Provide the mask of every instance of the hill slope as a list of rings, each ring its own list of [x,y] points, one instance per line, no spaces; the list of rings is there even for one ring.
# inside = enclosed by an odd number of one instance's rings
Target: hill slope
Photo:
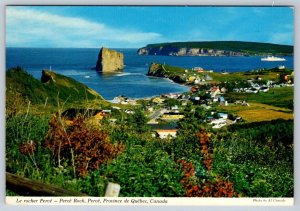
[[[265,55],[269,54],[278,55],[293,55],[293,46],[287,45],[283,45],[267,43],[252,42],[234,41],[207,41],[205,42],[182,42],[164,43],[150,44],[145,47],[139,49],[138,52],[141,55],[174,55],[176,56],[189,55],[193,56],[198,55]]]
[[[80,102],[86,100],[103,99],[99,94],[85,85],[80,83],[73,79],[56,73],[51,71],[43,70],[42,79],[39,81],[29,74],[23,69],[19,67],[9,69],[6,73],[6,85],[7,101],[12,93],[17,93],[22,96],[23,99],[30,100],[32,104],[41,104],[46,102],[50,104],[56,105],[58,100],[65,102]]]

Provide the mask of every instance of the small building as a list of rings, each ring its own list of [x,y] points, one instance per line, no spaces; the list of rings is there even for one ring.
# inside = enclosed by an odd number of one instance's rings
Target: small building
[[[164,120],[178,120],[184,118],[184,115],[180,113],[170,112],[168,113],[166,113],[162,115],[161,119]]]
[[[204,76],[204,78],[206,81],[210,81],[214,79],[213,78],[207,74]]]
[[[227,125],[225,124],[227,123],[218,123],[220,124],[216,124],[211,127],[214,129],[219,129]]]
[[[222,87],[220,91],[223,93],[225,93],[229,90],[226,89],[228,88]]]
[[[207,109],[211,109],[211,106],[209,106],[205,104],[201,104],[201,108],[202,106],[203,108],[209,110]]]
[[[224,97],[223,96],[219,96],[218,100],[220,104],[220,105],[225,106],[226,105],[227,107],[228,104]]]
[[[228,114],[224,113],[218,113],[219,118],[224,119],[228,119]]]
[[[247,79],[247,82],[251,84],[252,82],[253,84],[253,79]]]
[[[174,138],[176,137],[177,133],[177,129],[165,130],[167,129],[157,129],[156,132],[159,138],[163,139]]]
[[[198,71],[202,71],[205,70],[201,67],[194,67],[193,70]]]
[[[125,109],[125,113],[129,114],[133,114],[136,113],[132,110],[127,109],[126,111]]]
[[[132,105],[136,105],[137,104],[136,100],[132,99],[129,99],[127,100],[128,104]]]
[[[273,85],[274,82],[272,80],[268,80],[266,84],[268,87]]]
[[[189,100],[181,100],[181,104],[182,106],[186,106],[188,104]]]
[[[225,102],[225,98],[222,96],[221,95],[218,99],[218,100],[220,103],[224,103]]]
[[[215,119],[211,120],[209,124],[212,125],[217,125],[226,123],[226,120],[224,119]]]
[[[216,119],[212,116],[208,116],[206,121],[209,122],[211,122],[215,120]]]
[[[258,77],[257,75],[256,80],[261,81],[262,79],[259,75]]]
[[[154,110],[154,108],[152,107],[147,107],[147,109],[149,112],[153,112]]]
[[[173,111],[178,111],[179,109],[178,105],[174,105],[176,106],[172,106],[171,109]]]
[[[199,88],[198,90],[198,87],[194,86],[192,88],[191,86],[191,91],[194,92],[198,92]]]
[[[259,91],[264,92],[268,92],[269,90],[270,89],[266,86],[262,86],[264,87],[261,87]]]
[[[196,78],[195,76],[190,76],[188,79],[189,82],[194,82]]]
[[[220,94],[221,93],[219,87],[212,87],[210,90],[211,96],[214,97],[218,94]]]
[[[164,102],[164,99],[157,97],[155,97],[152,101],[153,103],[160,104]]]
[[[201,81],[202,80],[198,77],[197,77],[194,82],[194,84],[199,84]]]

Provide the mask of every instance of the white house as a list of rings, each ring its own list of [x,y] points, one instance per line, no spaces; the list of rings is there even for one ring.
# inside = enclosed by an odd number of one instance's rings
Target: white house
[[[177,133],[177,130],[175,129],[168,130],[162,129],[157,129],[156,132],[158,134],[159,138],[164,139],[171,138],[175,138]]]
[[[224,113],[218,113],[218,116],[222,119],[228,119],[228,114]]]

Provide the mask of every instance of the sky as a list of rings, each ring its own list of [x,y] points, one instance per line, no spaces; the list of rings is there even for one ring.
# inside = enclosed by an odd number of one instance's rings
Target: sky
[[[197,41],[244,41],[259,42],[294,45],[294,9],[290,7],[202,7],[170,6],[160,7],[150,6],[146,7],[140,6],[6,6],[6,47],[36,47],[59,48],[98,48],[103,46],[114,48],[139,48],[151,43],[172,42]]]

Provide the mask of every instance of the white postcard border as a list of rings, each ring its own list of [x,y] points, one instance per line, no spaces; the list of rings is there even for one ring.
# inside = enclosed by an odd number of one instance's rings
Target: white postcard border
[[[84,206],[120,206],[118,205],[127,206],[139,206],[143,205],[152,206],[172,206],[176,205],[187,206],[251,206],[290,206],[294,205],[294,198],[215,198],[211,197],[207,198],[203,197],[182,197],[178,198],[174,197],[170,198],[166,197],[29,197],[7,196],[6,199],[6,203],[9,205],[61,205],[65,206],[69,205]]]

